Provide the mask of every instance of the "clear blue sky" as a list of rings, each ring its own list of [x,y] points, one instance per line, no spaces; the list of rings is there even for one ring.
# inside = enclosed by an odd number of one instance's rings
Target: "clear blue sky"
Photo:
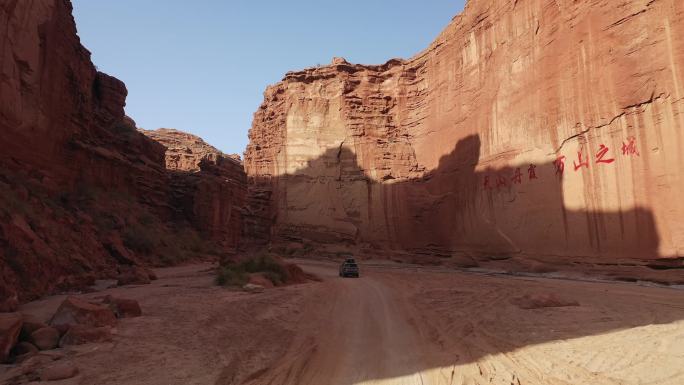
[[[117,77],[125,82],[129,91],[126,111],[142,128],[151,129],[162,127],[175,128],[194,133],[225,152],[243,154],[253,114],[261,103],[265,87],[280,80],[287,71],[329,63],[333,56],[341,56],[354,63],[379,64],[393,57],[410,57],[425,48],[463,7],[465,0],[349,0],[345,1],[317,0],[193,0],[73,0],[75,17],[82,42],[93,54],[93,60],[100,70]]]

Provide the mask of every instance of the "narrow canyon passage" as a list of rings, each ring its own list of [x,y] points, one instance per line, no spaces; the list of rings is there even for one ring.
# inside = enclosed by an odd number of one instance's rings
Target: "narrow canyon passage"
[[[525,277],[500,276],[382,262],[361,264],[361,279],[339,279],[335,263],[297,260],[304,269],[319,276],[322,281],[267,290],[255,295],[214,286],[212,265],[206,264],[156,270],[160,279],[150,285],[115,288],[81,296],[90,300],[110,294],[139,300],[144,316],[120,321],[112,341],[63,348],[63,359],[80,367],[82,375],[59,384],[207,384],[228,385],[249,384],[320,384],[343,385],[373,384],[564,385],[576,384],[673,385],[684,384],[684,307],[681,289],[639,286],[634,284],[591,282]],[[24,305],[22,312],[44,317],[51,315],[64,297],[59,296]],[[19,368],[0,374],[0,383],[11,383]]]

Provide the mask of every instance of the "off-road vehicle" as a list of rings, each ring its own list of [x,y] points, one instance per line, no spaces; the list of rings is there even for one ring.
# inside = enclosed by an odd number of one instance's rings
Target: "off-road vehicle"
[[[344,278],[349,277],[359,278],[360,274],[359,273],[359,267],[354,258],[346,258],[344,262],[340,265],[339,272],[339,276]]]

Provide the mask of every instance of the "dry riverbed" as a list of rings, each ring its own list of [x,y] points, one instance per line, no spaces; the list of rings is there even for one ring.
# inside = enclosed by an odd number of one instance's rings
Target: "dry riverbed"
[[[323,278],[318,282],[273,289],[255,295],[214,286],[210,264],[156,270],[159,279],[150,285],[121,287],[83,295],[87,300],[108,294],[138,300],[144,316],[119,321],[112,342],[87,344],[55,351],[63,362],[73,363],[79,370],[78,376],[54,384],[342,384],[485,384],[518,385],[635,384],[684,385],[684,291],[670,288],[647,287],[626,283],[608,283],[478,274],[435,268],[425,269],[388,263],[362,264],[361,279],[340,279],[335,264],[325,262],[297,261],[305,270]],[[46,319],[53,314],[64,297],[57,296],[25,305],[21,311]],[[7,384],[21,367],[3,366],[0,377]]]

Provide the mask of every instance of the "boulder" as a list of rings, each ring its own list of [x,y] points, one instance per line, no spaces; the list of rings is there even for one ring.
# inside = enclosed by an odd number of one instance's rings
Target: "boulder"
[[[29,342],[23,341],[17,344],[13,349],[11,353],[14,357],[14,363],[16,364],[21,363],[28,359],[32,357],[39,352],[39,349],[34,345]]]
[[[142,312],[138,301],[130,299],[116,298],[109,295],[104,298],[103,302],[109,306],[114,313],[117,318],[127,318],[138,317],[142,315]]]
[[[265,290],[264,286],[249,283],[243,286],[243,290],[250,293],[260,293],[264,291]]]
[[[41,350],[49,350],[53,349],[57,347],[60,339],[60,332],[56,328],[50,327],[43,327],[33,332],[30,337],[30,342],[34,345]]]
[[[42,381],[55,381],[67,379],[74,377],[78,375],[79,371],[77,367],[73,364],[68,362],[59,362],[50,366],[43,370],[40,377]]]
[[[54,328],[59,331],[60,336],[63,336],[69,329],[71,325],[69,324],[60,324],[58,325],[53,325]]]
[[[49,323],[53,326],[64,325],[72,325],[79,324],[97,327],[106,326],[114,326],[116,323],[116,318],[112,310],[107,306],[90,303],[74,297],[68,297],[63,302]]]
[[[257,286],[261,286],[264,288],[272,288],[274,287],[274,283],[263,275],[264,274],[256,273],[250,275],[248,284],[252,284]]]
[[[62,347],[73,345],[80,345],[89,343],[104,342],[112,341],[111,329],[107,327],[96,327],[85,325],[72,325],[59,342],[59,346]]]
[[[16,356],[21,356],[28,353],[37,353],[39,350],[36,346],[29,342],[23,341],[17,344],[12,350],[12,354]]]
[[[23,323],[23,318],[21,314],[17,313],[5,313],[0,315],[0,363],[8,361],[12,348],[16,345]]]
[[[39,329],[44,328],[49,326],[46,323],[31,315],[23,315],[23,324],[21,333],[22,339],[29,339],[32,333]]]

